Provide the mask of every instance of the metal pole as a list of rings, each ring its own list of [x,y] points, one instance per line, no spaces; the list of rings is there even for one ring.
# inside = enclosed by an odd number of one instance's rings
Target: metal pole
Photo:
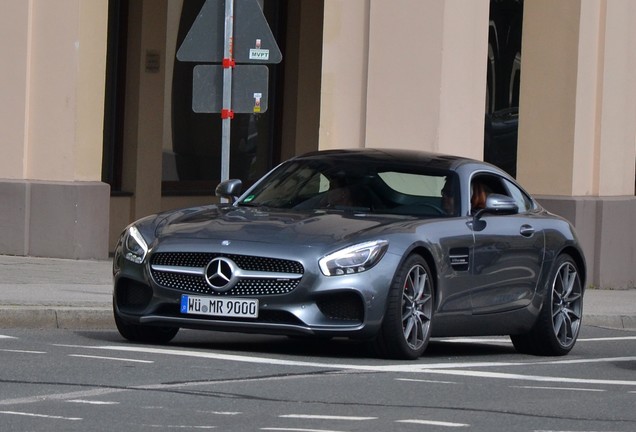
[[[223,81],[223,108],[226,114],[222,116],[221,171],[221,181],[229,180],[230,152],[230,134],[232,106],[231,93],[232,95],[232,68],[228,65],[233,59],[233,22],[234,0],[225,0],[225,15],[224,38],[224,58]]]

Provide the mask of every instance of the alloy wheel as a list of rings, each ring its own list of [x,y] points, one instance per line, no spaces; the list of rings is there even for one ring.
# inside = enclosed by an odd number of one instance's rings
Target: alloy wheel
[[[412,267],[409,271],[405,280],[402,296],[402,323],[404,339],[411,349],[417,350],[427,342],[432,315],[433,306],[432,303],[432,289],[428,273],[425,268],[418,264]]]
[[[579,277],[576,269],[569,261],[565,261],[558,269],[555,275],[552,287],[552,320],[554,333],[559,343],[564,347],[568,347],[574,343],[577,337],[580,327],[582,312],[582,289]]]

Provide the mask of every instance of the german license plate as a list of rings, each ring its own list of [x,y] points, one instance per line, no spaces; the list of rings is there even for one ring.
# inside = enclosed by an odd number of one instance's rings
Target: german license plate
[[[254,318],[258,317],[258,299],[245,299],[218,297],[183,295],[181,297],[181,306],[180,310],[182,314],[190,314],[211,316],[224,317],[233,317]]]

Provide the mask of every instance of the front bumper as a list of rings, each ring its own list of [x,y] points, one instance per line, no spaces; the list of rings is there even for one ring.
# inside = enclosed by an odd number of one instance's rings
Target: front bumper
[[[174,281],[173,275],[160,274],[151,264],[153,255],[143,264],[138,265],[115,256],[117,265],[114,274],[114,312],[126,322],[138,324],[253,333],[295,335],[338,336],[363,339],[373,337],[380,327],[384,313],[388,289],[397,264],[397,258],[388,254],[374,268],[358,274],[326,277],[319,271],[316,258],[299,253],[292,256],[301,264],[304,271],[292,289],[285,288],[281,293],[268,288],[249,291],[244,289],[226,293],[218,293],[206,288],[204,275],[189,274],[186,281]],[[222,295],[259,300],[258,318],[233,318],[182,314],[180,308],[182,294],[213,297]],[[205,252],[209,256],[202,261],[213,259],[214,252]],[[289,281],[281,280],[281,284],[286,285]]]

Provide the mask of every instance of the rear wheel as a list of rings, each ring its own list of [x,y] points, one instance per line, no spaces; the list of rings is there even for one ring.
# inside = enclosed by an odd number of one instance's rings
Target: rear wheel
[[[430,338],[433,313],[433,282],[428,264],[420,255],[410,255],[402,265],[392,281],[387,300],[387,309],[383,323],[376,340],[376,348],[381,355],[385,357],[399,359],[415,359],[421,356],[427,347]]]
[[[553,356],[566,355],[573,347],[578,337],[581,324],[583,301],[583,290],[576,263],[569,255],[564,254],[559,256],[556,261],[550,279],[550,284],[544,299],[543,306],[536,323],[529,333],[522,335],[512,335],[511,339],[517,351],[528,354]]]
[[[114,310],[114,317],[117,329],[122,336],[126,339],[134,342],[160,344],[165,344],[169,342],[175,337],[179,330],[179,327],[173,327],[151,326],[137,324],[127,323]]]

